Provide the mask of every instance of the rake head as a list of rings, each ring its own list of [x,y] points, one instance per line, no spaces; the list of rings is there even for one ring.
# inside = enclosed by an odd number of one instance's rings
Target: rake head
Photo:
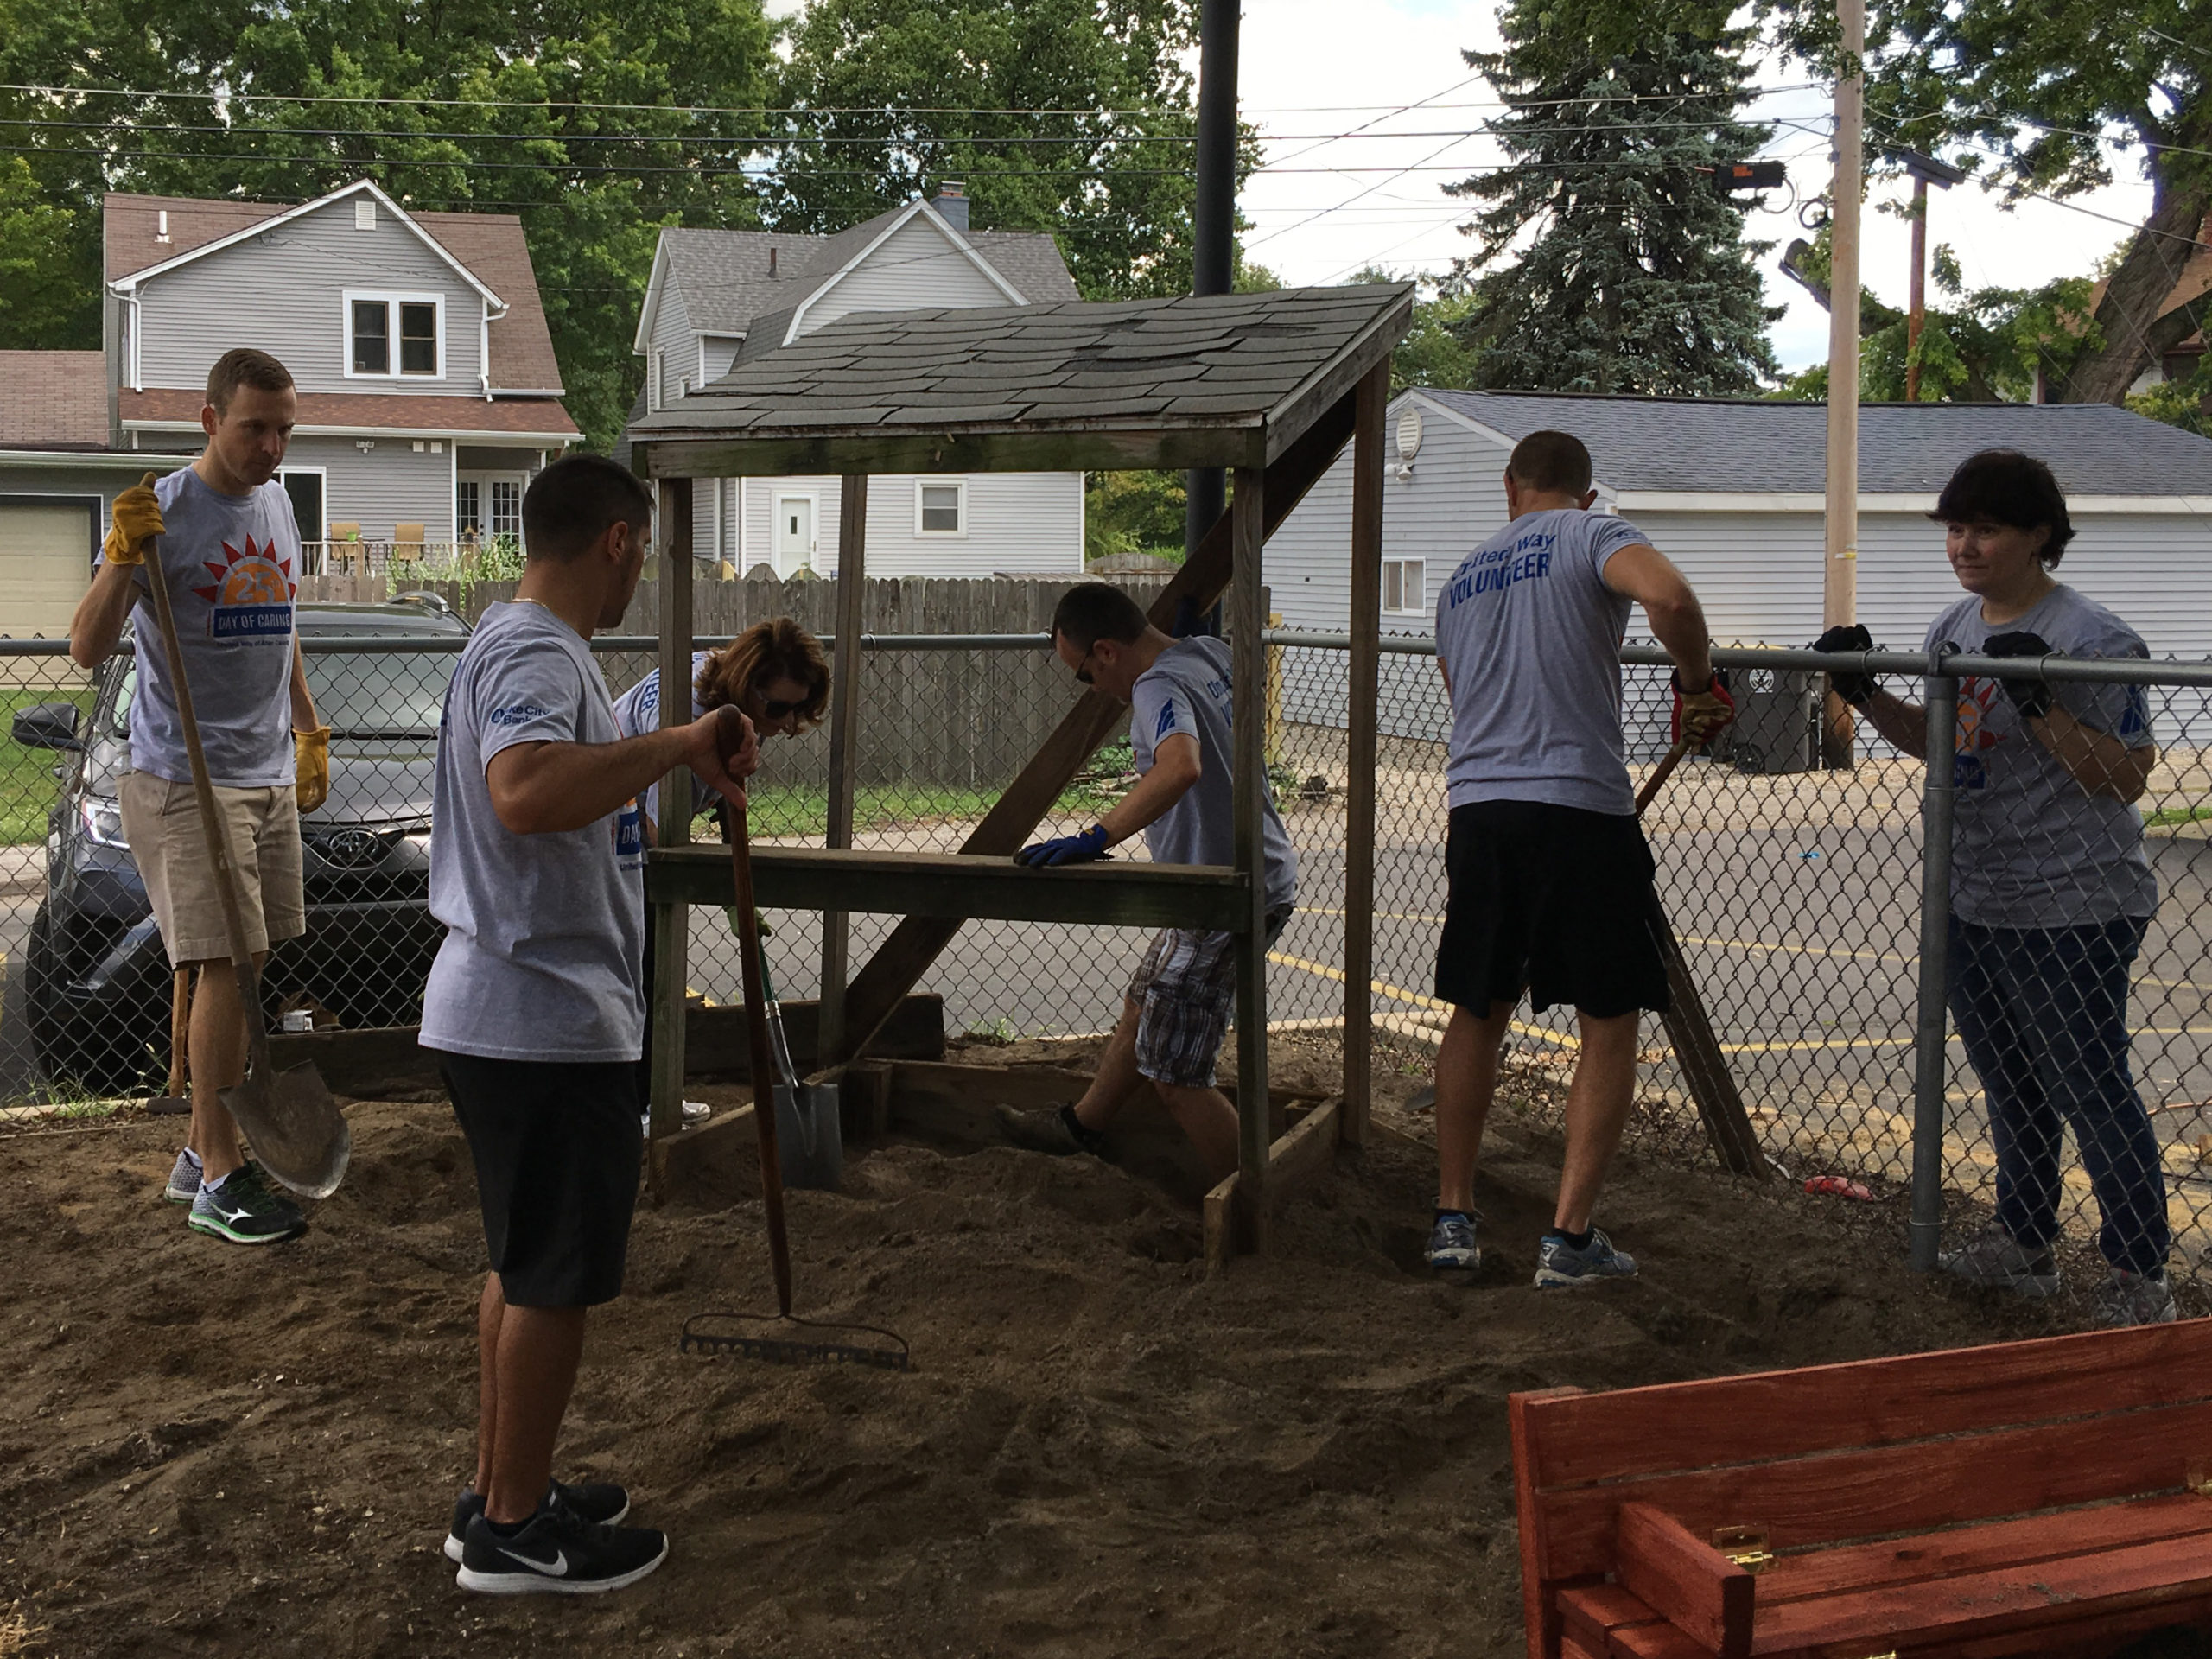
[[[910,1347],[905,1338],[888,1330],[864,1325],[809,1320],[785,1314],[713,1312],[691,1316],[683,1325],[679,1347],[683,1352],[733,1353],[740,1357],[785,1364],[845,1364],[902,1372],[911,1370]],[[895,1347],[860,1343],[837,1332],[880,1338]],[[720,1330],[698,1328],[713,1320],[737,1328]]]

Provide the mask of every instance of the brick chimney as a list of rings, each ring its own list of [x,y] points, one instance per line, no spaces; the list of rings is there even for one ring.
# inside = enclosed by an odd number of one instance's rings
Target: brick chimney
[[[969,228],[969,205],[963,182],[945,180],[940,183],[931,204],[943,219],[956,230],[965,232]]]

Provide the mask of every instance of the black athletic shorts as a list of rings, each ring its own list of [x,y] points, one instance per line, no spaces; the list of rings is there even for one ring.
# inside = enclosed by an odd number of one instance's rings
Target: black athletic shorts
[[[1507,800],[1469,804],[1450,810],[1446,855],[1449,896],[1438,953],[1435,995],[1482,1016],[1494,1001],[1516,1002],[1525,988],[1536,1009],[1563,1003],[1603,1019],[1639,1009],[1665,1012],[1668,995],[1652,858],[1637,818],[1544,803]]]
[[[642,1163],[640,1069],[636,1062],[544,1062],[497,1059],[440,1052],[437,1059],[474,1159],[490,1266],[500,1277],[505,1300],[520,1306],[575,1307],[608,1302],[620,1295]]]

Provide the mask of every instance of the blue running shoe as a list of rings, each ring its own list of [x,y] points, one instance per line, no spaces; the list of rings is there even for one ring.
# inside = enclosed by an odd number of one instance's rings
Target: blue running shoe
[[[1437,1213],[1426,1250],[1427,1262],[1433,1270],[1471,1273],[1479,1267],[1481,1255],[1477,1237],[1475,1217],[1459,1211],[1441,1211]]]
[[[1547,1233],[1541,1242],[1538,1264],[1534,1281],[1538,1287],[1574,1287],[1601,1280],[1637,1276],[1637,1264],[1633,1257],[1615,1249],[1605,1234],[1593,1227],[1588,1245],[1578,1249],[1567,1239],[1554,1233]]]
[[[186,1151],[181,1151],[170,1174],[163,1195],[167,1201],[188,1206],[196,1199],[201,1182],[201,1166]]]

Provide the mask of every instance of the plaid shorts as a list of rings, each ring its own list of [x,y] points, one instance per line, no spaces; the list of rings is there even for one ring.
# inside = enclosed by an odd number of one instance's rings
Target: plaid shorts
[[[1128,995],[1140,1006],[1135,1051],[1139,1074],[1152,1081],[1187,1087],[1212,1087],[1217,1060],[1229,1027],[1236,987],[1235,935],[1225,931],[1169,929],[1155,937],[1131,982]],[[1292,913],[1288,908],[1267,915],[1265,944],[1271,947]]]

